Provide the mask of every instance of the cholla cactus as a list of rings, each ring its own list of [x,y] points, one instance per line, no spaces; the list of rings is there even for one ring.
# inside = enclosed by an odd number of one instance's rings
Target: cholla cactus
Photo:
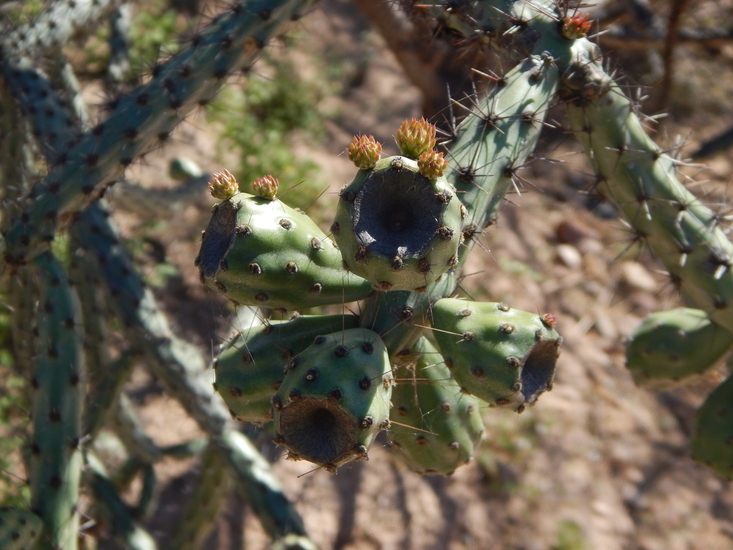
[[[254,194],[240,192],[235,178],[226,169],[210,178],[211,193],[217,200],[196,261],[203,283],[238,305],[256,307],[263,322],[233,338],[215,361],[217,395],[213,397],[203,354],[175,335],[128,254],[99,196],[155,140],[164,138],[188,112],[209,102],[229,74],[249,67],[283,23],[298,17],[311,3],[306,0],[241,0],[194,36],[179,53],[157,66],[148,82],[117,99],[108,118],[90,129],[72,75],[64,80],[66,103],[32,59],[61,45],[76,27],[100,16],[115,3],[78,1],[53,3],[35,26],[7,34],[2,43],[2,105],[18,102],[20,115],[5,108],[3,128],[18,127],[17,141],[2,149],[6,194],[21,201],[21,213],[4,220],[3,253],[6,270],[28,287],[37,285],[38,303],[18,301],[15,322],[33,336],[17,347],[32,394],[32,433],[28,450],[32,511],[0,510],[12,542],[73,550],[78,546],[79,494],[83,484],[123,547],[151,548],[155,541],[137,521],[87,443],[103,426],[112,424],[132,456],[118,474],[126,482],[139,472],[144,479],[138,511],[151,508],[155,462],[166,456],[198,457],[202,468],[183,527],[171,544],[178,548],[193,547],[207,535],[231,479],[256,511],[269,535],[281,545],[311,546],[300,519],[263,458],[229,418],[273,426],[274,439],[295,460],[308,460],[331,472],[352,461],[368,459],[370,444],[385,430],[398,454],[415,472],[447,475],[469,461],[483,434],[478,403],[522,411],[551,389],[562,339],[554,316],[519,311],[507,305],[456,298],[461,273],[476,236],[495,220],[500,202],[534,149],[550,105],[558,96],[567,104],[571,124],[598,174],[599,187],[664,261],[691,309],[656,316],[635,334],[628,360],[638,377],[677,380],[712,364],[733,345],[733,247],[712,213],[676,180],[675,163],[645,134],[632,104],[605,72],[595,46],[585,38],[592,25],[586,15],[563,13],[554,2],[474,1],[418,6],[458,34],[497,37],[494,45],[522,58],[454,129],[445,143],[437,143],[436,128],[425,119],[405,121],[396,132],[399,155],[382,158],[382,147],[371,135],[356,136],[346,151],[359,172],[342,189],[329,235],[304,213],[283,203],[276,176],[264,176],[253,183]],[[122,390],[137,353],[205,433],[206,440],[162,449],[146,435]],[[730,398],[729,380],[715,390],[698,415],[692,455],[731,478],[731,416],[724,405]],[[17,194],[8,182],[28,180],[19,166],[33,166],[33,146],[23,148],[29,162],[19,163],[17,147],[32,140],[19,127],[31,126],[49,169],[41,181]],[[266,318],[273,310],[297,312],[360,301],[358,313],[328,315],[319,310],[280,323]],[[436,367],[426,388],[414,391],[393,373]],[[70,274],[51,244],[64,223],[69,227]],[[650,354],[668,360],[705,356],[704,364],[682,369],[644,363]],[[120,326],[120,340],[129,348],[113,361],[105,341],[106,325]],[[671,326],[685,335],[673,350],[659,344],[659,334]],[[408,418],[407,430],[390,427]],[[112,313],[98,313],[105,302]]]

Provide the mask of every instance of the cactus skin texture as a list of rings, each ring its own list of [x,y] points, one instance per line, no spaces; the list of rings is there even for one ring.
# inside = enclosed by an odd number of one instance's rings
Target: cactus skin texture
[[[30,464],[31,510],[44,521],[44,534],[41,545],[42,549],[62,548],[72,550],[77,548],[79,516],[76,510],[81,472],[82,456],[79,446],[81,435],[81,412],[84,401],[84,373],[81,326],[76,298],[61,265],[51,252],[45,252],[34,259],[32,266],[40,282],[41,294],[39,298],[37,353],[32,377],[33,381],[32,413],[33,433],[30,446],[31,456]]]
[[[654,390],[667,390],[692,381],[699,375],[717,364],[731,348],[731,333],[711,321],[706,312],[690,308],[679,308],[669,311],[651,313],[632,334],[626,352],[626,365],[638,384]]]
[[[343,270],[341,256],[335,245],[319,227],[304,213],[297,211],[278,200],[271,200],[243,193],[239,193],[215,206],[211,221],[204,233],[200,251],[195,263],[199,268],[202,281],[238,304],[264,306],[276,309],[296,310],[308,307],[353,301],[364,297],[371,291],[368,282]]]
[[[392,421],[389,436],[394,450],[413,471],[423,474],[451,475],[455,469],[469,462],[484,433],[484,426],[480,412],[480,402],[472,396],[463,394],[459,385],[454,381],[439,352],[425,337],[420,337],[412,351],[415,360],[413,381],[404,366],[395,372],[400,380],[393,390],[392,397],[393,406],[390,417]]]
[[[292,358],[310,346],[316,336],[358,326],[358,317],[350,315],[310,316],[302,315],[288,321],[274,321],[245,330],[225,346],[214,362],[215,376],[214,386],[226,403],[232,416],[241,422],[264,423],[271,419],[271,398],[280,386],[284,377],[284,368]]]
[[[708,312],[712,321],[733,332],[733,255],[733,245],[719,225],[720,218],[682,185],[675,174],[676,161],[664,153],[647,135],[630,101],[615,84],[609,93],[599,100],[588,103],[580,100],[568,104],[572,129],[585,148],[598,178],[597,190],[613,201],[636,233],[664,264],[687,305]]]
[[[368,459],[367,449],[380,430],[388,428],[392,377],[387,351],[378,334],[366,329],[356,328],[316,337],[311,345],[289,363],[283,383],[272,399],[273,412],[277,436],[274,441],[289,450],[288,458],[295,460],[304,459],[324,467],[327,471],[334,472],[341,465],[351,461]]]
[[[554,318],[551,314],[539,315],[510,308],[502,303],[476,302],[447,298],[436,301],[433,307],[433,332],[439,348],[452,375],[464,391],[485,401],[491,406],[507,407],[522,413],[526,404],[533,404],[541,393],[551,389],[558,354],[562,339],[553,328]]]
[[[690,443],[691,457],[695,460],[709,467],[727,479],[733,479],[733,376],[730,376],[711,393],[697,412],[695,425]]]
[[[0,507],[0,547],[4,550],[31,550],[41,534],[43,527],[42,520],[36,515],[26,510],[22,510],[12,507]]]
[[[404,290],[423,291],[444,273],[455,266],[463,226],[461,205],[449,183],[442,177],[430,179],[420,174],[417,162],[406,157],[399,156],[380,159],[372,169],[359,171],[353,181],[342,189],[334,224],[331,229],[349,270],[370,281],[376,290]]]

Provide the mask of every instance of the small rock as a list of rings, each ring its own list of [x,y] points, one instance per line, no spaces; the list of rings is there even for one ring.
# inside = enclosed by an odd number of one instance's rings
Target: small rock
[[[639,263],[634,261],[625,261],[621,266],[621,274],[624,281],[633,288],[649,292],[656,292],[659,288],[659,284],[649,270]]]
[[[569,268],[574,269],[580,268],[582,264],[582,257],[579,251],[575,246],[568,244],[559,244],[556,248],[558,257],[563,264]]]

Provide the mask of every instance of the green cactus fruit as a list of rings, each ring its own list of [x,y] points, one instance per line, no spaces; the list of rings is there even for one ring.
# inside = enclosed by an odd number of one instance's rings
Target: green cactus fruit
[[[399,149],[402,155],[415,159],[419,157],[424,153],[431,150],[436,144],[436,127],[423,118],[419,120],[418,119],[404,120],[398,129],[395,139]]]
[[[412,470],[422,474],[433,474],[450,475],[457,468],[469,462],[477,445],[483,437],[484,428],[478,399],[460,392],[461,388],[452,378],[442,356],[426,338],[422,337],[417,342],[412,351],[415,357],[414,371],[403,368],[398,371],[400,380],[393,389],[392,397],[391,424],[389,435],[393,448]]]
[[[434,333],[439,348],[452,375],[464,391],[485,401],[491,406],[507,407],[522,413],[526,404],[533,404],[542,393],[551,389],[558,354],[562,339],[554,329],[555,319],[552,314],[539,315],[510,308],[502,303],[484,303],[448,298],[437,300],[433,307]]]
[[[651,313],[633,333],[626,352],[627,367],[638,384],[655,390],[666,390],[691,381],[699,375],[719,362],[731,346],[731,333],[711,321],[707,313],[700,310],[688,308],[679,308],[674,310]]]
[[[444,273],[456,265],[458,248],[461,238],[463,210],[450,184],[442,177],[431,179],[422,175],[416,161],[402,156],[380,159],[372,169],[359,171],[353,181],[342,189],[336,216],[332,231],[341,251],[345,263],[350,271],[370,281],[376,290],[400,290],[423,291]]]
[[[303,459],[319,465],[332,472],[347,462],[367,459],[367,449],[380,430],[388,428],[392,377],[387,351],[378,334],[367,329],[355,328],[316,337],[311,345],[289,363],[283,383],[272,399],[273,413],[277,435],[274,441],[289,451],[288,458],[296,460]]]
[[[733,479],[733,376],[730,376],[711,393],[697,412],[695,425],[690,445],[691,449],[691,458],[709,467],[727,479]]]
[[[0,547],[4,550],[16,550],[31,549],[42,532],[42,520],[36,515],[29,511],[11,507],[0,507]]]
[[[313,341],[316,336],[358,326],[358,317],[350,315],[306,316],[302,315],[288,321],[273,321],[244,330],[224,346],[214,363],[215,375],[215,387],[226,403],[232,415],[241,422],[264,423],[272,418],[270,412],[271,405],[270,400],[279,387],[284,377],[283,369],[293,357],[306,349]]]
[[[218,291],[239,304],[264,306],[276,309],[297,310],[303,308],[359,300],[371,291],[368,282],[343,270],[341,256],[336,246],[327,236],[307,215],[292,208],[280,201],[240,193],[215,206],[211,220],[204,233],[200,251],[195,263],[199,268],[202,282]]]

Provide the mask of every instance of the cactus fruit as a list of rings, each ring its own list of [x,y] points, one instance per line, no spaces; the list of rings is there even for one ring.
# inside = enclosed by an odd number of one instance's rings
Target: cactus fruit
[[[0,507],[0,547],[4,550],[29,550],[34,547],[35,542],[41,534],[43,526],[42,521],[39,517],[31,512],[11,507]]]
[[[306,349],[317,335],[358,327],[358,317],[350,315],[308,316],[302,315],[288,321],[273,321],[243,331],[224,347],[214,362],[215,376],[215,387],[226,403],[232,416],[242,422],[262,423],[271,419],[271,399],[284,379],[283,368],[293,357]]]
[[[404,121],[398,129],[395,140],[402,155],[414,159],[416,159],[424,153],[433,149],[436,144],[436,127],[423,118],[419,120],[413,119]]]
[[[216,199],[223,200],[227,200],[239,192],[239,185],[235,178],[228,170],[225,169],[220,172],[213,173],[208,183],[208,187],[211,195]]]
[[[709,467],[727,479],[733,479],[733,376],[729,376],[724,382],[714,389],[697,412],[695,425],[690,443],[691,457],[695,460]]]
[[[415,361],[412,379],[404,374],[408,367],[400,367],[396,374],[400,379],[393,389],[392,398],[393,406],[390,416],[392,421],[389,436],[393,448],[412,470],[422,474],[451,475],[455,469],[469,462],[476,447],[483,437],[484,428],[478,399],[462,393],[460,387],[453,379],[440,354],[425,337],[420,337],[412,351]]]
[[[195,262],[199,269],[202,282],[240,304],[294,310],[315,306],[353,301],[364,297],[371,291],[368,282],[343,270],[341,256],[335,245],[319,227],[305,214],[286,205],[281,201],[240,193],[216,205],[210,222],[204,233],[199,254]]]
[[[416,161],[402,155],[379,160],[373,168],[359,171],[353,181],[342,189],[334,224],[331,229],[342,253],[344,262],[350,271],[370,281],[376,290],[404,290],[423,291],[444,273],[456,265],[458,248],[461,238],[463,210],[450,184],[442,177],[431,178],[421,174]]]
[[[666,390],[690,381],[719,362],[733,344],[731,333],[711,321],[707,313],[692,308],[679,308],[674,310],[653,313],[648,316],[633,333],[626,350],[626,364],[638,384],[656,390]]]
[[[274,441],[289,451],[288,458],[296,460],[303,459],[319,465],[334,473],[339,466],[353,460],[366,460],[368,447],[379,432],[388,427],[392,377],[387,351],[378,334],[366,329],[355,328],[316,337],[311,345],[289,363],[283,383],[271,400],[277,436]]]
[[[540,395],[551,388],[558,354],[562,339],[554,329],[555,319],[552,314],[539,315],[514,309],[502,303],[484,303],[448,298],[437,300],[433,307],[433,333],[451,374],[464,391],[485,401],[491,406],[507,407],[522,413],[526,404],[533,404]]]

